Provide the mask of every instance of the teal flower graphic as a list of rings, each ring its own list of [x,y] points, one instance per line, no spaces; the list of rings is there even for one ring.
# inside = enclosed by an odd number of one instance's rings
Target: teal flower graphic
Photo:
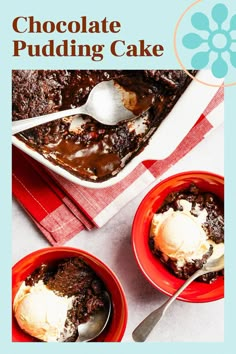
[[[211,15],[214,22],[213,29],[211,29],[209,18],[203,12],[196,12],[191,18],[191,22],[194,28],[199,31],[202,31],[201,36],[197,33],[189,33],[183,37],[183,45],[188,49],[193,50],[197,48],[203,50],[198,52],[192,57],[191,63],[193,68],[198,69],[203,69],[212,61],[211,69],[214,76],[218,78],[223,78],[227,75],[228,69],[228,65],[225,58],[229,58],[228,63],[230,62],[233,67],[236,68],[236,53],[235,48],[233,51],[233,46],[236,47],[236,25],[236,14],[231,17],[229,25],[225,23],[228,17],[228,8],[223,4],[220,3],[215,5],[212,9]],[[203,45],[205,50],[199,48]],[[214,52],[214,60],[212,60],[213,54]]]

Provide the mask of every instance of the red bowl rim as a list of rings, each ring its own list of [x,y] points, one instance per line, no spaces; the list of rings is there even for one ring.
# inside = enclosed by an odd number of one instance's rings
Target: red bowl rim
[[[131,235],[133,252],[137,263],[140,269],[144,276],[156,289],[165,294],[171,297],[176,291],[185,281],[176,277],[170,273],[162,263],[152,254],[149,248],[150,255],[153,261],[158,264],[158,267],[165,271],[168,277],[170,276],[177,285],[176,288],[168,289],[164,288],[158,284],[152,275],[148,274],[142,261],[142,256],[140,259],[139,251],[136,244],[136,228],[138,224],[140,225],[140,215],[142,215],[144,204],[147,203],[154,192],[173,179],[185,177],[194,175],[197,178],[206,176],[211,177],[215,179],[221,180],[224,189],[224,176],[208,171],[192,170],[178,173],[170,176],[164,179],[155,185],[144,197],[140,203],[136,211],[133,221]],[[209,302],[219,300],[224,298],[224,288],[223,277],[220,277],[220,282],[218,278],[213,284],[209,284],[199,283],[197,284],[202,284],[203,287],[208,286],[216,285],[219,287],[218,291],[213,293],[209,292],[206,297],[190,296],[186,294],[186,290],[181,293],[176,299],[186,302],[197,303]],[[192,284],[197,283],[195,280]]]
[[[99,268],[102,269],[110,279],[112,279],[113,286],[115,285],[119,294],[122,308],[122,316],[121,318],[122,322],[119,329],[118,333],[109,335],[109,332],[105,337],[106,340],[104,340],[103,332],[96,341],[116,342],[120,342],[124,335],[126,329],[128,317],[128,307],[126,298],[124,290],[118,278],[115,274],[111,268],[98,258],[92,254],[84,250],[73,247],[62,246],[58,246],[54,247],[48,247],[37,250],[30,253],[25,256],[15,263],[12,268],[12,304],[16,293],[16,289],[14,289],[14,275],[17,275],[18,271],[18,268],[27,263],[32,257],[36,257],[43,256],[46,254],[54,254],[62,252],[68,253],[68,257],[77,255],[85,258],[85,262],[93,268],[92,262],[99,267],[94,271],[103,279],[103,275],[99,273]],[[117,317],[118,316],[115,302],[113,300],[113,317],[115,313]],[[12,340],[14,343],[14,335],[12,334],[13,339]],[[116,328],[116,324],[113,324],[113,327]],[[112,293],[113,289],[108,289]],[[66,258],[66,255],[62,257]],[[12,316],[14,321],[14,314],[13,316]],[[12,321],[12,327],[14,324]],[[16,341],[19,342],[19,340]]]

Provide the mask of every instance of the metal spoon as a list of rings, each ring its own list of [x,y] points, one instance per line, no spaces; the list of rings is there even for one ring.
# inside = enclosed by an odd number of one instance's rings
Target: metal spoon
[[[92,117],[101,123],[108,125],[115,125],[122,121],[132,119],[136,117],[148,109],[151,103],[142,102],[137,106],[142,108],[142,112],[140,109],[137,115],[135,103],[136,101],[136,93],[127,91],[117,84],[112,80],[108,81],[105,81],[98,84],[92,89],[88,97],[87,101],[83,106],[37,117],[12,122],[12,135],[39,125],[70,116],[75,115],[70,126],[70,130],[74,131],[77,127],[81,125],[81,120],[79,115],[84,114]]]
[[[217,259],[210,257],[201,269],[197,270],[179,289],[179,290],[161,306],[157,309],[150,313],[135,329],[132,334],[133,340],[137,342],[144,342],[150,333],[157,323],[161,320],[165,313],[167,309],[186,287],[199,276],[206,274],[210,272],[221,271],[224,267],[224,255]]]
[[[104,292],[104,300],[105,306],[99,310],[94,313],[86,323],[83,323],[78,326],[78,337],[76,341],[77,342],[85,342],[90,341],[99,336],[100,334],[105,328],[107,324],[110,317],[111,311],[111,300],[109,294],[106,292]]]

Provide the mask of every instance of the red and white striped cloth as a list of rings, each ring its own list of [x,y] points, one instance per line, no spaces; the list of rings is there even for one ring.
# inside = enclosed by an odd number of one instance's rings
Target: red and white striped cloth
[[[141,163],[124,179],[116,185],[103,189],[96,190],[79,186],[68,181],[62,177],[50,171],[15,147],[13,147],[12,174],[12,191],[15,198],[21,205],[48,240],[51,245],[58,246],[64,244],[74,236],[84,229],[90,230],[94,227],[101,227],[125,205],[133,198],[185,155],[203,139],[208,134],[215,128],[222,123],[222,114],[214,121],[208,119],[208,115],[224,100],[224,93],[223,88],[220,88],[199,119],[173,153],[165,159],[160,161],[145,161]]]

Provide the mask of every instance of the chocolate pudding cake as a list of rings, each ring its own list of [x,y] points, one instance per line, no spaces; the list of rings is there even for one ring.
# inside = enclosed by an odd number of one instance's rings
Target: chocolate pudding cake
[[[184,279],[188,279],[196,270],[200,269],[210,256],[217,258],[224,254],[224,206],[222,201],[214,194],[200,190],[196,185],[193,184],[184,190],[169,194],[162,205],[154,215],[151,227],[149,241],[149,245],[152,252],[157,257],[179,278]],[[210,283],[216,280],[218,276],[223,274],[223,270],[219,272],[212,272],[199,277],[198,280],[203,282]]]
[[[149,139],[174,106],[191,81],[190,77],[183,71],[179,70],[112,70],[108,71],[96,70],[14,70],[12,74],[12,113],[13,121],[47,114],[80,106],[85,103],[92,88],[97,84],[105,80],[112,80],[126,91],[135,93],[138,101],[133,110],[140,117],[131,121],[122,122],[114,126],[110,126],[99,123],[90,116],[80,115],[81,123],[78,131],[70,131],[69,127],[73,117],[68,117],[33,128],[16,136],[50,161],[82,179],[97,182],[105,181],[115,175],[135,156],[147,145]],[[139,100],[151,107],[147,111],[141,114],[143,108],[138,105]],[[195,75],[197,71],[191,71],[191,75]]]
[[[106,290],[102,281],[88,265],[84,262],[82,258],[74,257],[60,260],[52,264],[43,264],[32,273],[25,281],[20,288],[15,298],[13,307],[15,316],[19,325],[24,331],[42,341],[49,341],[72,342],[76,340],[78,335],[78,325],[87,322],[91,316],[98,310],[104,307],[106,301],[104,295]]]

